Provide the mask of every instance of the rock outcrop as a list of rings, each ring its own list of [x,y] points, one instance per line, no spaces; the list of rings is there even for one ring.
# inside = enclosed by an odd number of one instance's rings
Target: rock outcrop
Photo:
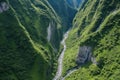
[[[9,5],[5,2],[1,2],[0,5],[0,13],[1,13],[8,10],[9,9]]]
[[[91,58],[91,50],[92,48],[88,46],[83,46],[79,48],[79,51],[77,57],[76,62],[79,66],[79,64],[84,64],[85,62],[90,60]]]

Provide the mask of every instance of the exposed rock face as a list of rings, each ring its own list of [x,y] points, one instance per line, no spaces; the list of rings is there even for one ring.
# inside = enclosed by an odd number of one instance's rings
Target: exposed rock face
[[[91,58],[91,50],[92,48],[88,46],[83,46],[79,48],[78,56],[77,57],[76,62],[77,64],[81,64],[85,63],[85,62],[90,60]]]
[[[5,2],[1,2],[0,5],[0,13],[1,13],[8,10],[9,9],[9,5]]]

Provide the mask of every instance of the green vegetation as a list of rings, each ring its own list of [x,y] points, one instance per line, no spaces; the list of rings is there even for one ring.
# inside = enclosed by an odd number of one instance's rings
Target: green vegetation
[[[66,41],[67,48],[65,52],[63,63],[63,70],[62,74],[64,77],[68,70],[75,68],[79,65],[76,63],[76,59],[79,52],[79,48],[83,46],[88,46],[92,48],[92,54],[95,58],[97,63],[95,64],[91,61],[89,61],[84,64],[78,69],[67,77],[65,80],[120,80],[120,42],[120,0],[85,0],[78,12],[67,4],[65,0],[0,0],[0,10],[2,6],[3,8],[2,2],[5,2],[9,7],[9,9],[0,12],[0,80],[52,80],[55,74],[57,67],[57,60],[63,48],[60,44],[61,38],[62,40],[63,33],[67,30],[73,25],[70,31],[69,36]],[[52,31],[51,29],[52,35],[50,41],[47,40],[47,35],[48,37],[47,30],[51,23]],[[72,24],[72,20],[76,12],[77,13]]]
[[[72,21],[74,17],[76,12],[78,11],[72,8],[67,4],[66,0],[48,0],[48,1],[51,5],[55,11],[59,16],[62,24],[62,26],[64,26],[62,30],[65,32],[66,31],[71,27],[72,27]]]
[[[60,33],[61,24],[59,18],[55,12],[52,8],[48,3],[47,1],[41,0],[34,0],[36,1],[30,0],[1,0],[3,1],[0,0],[0,4],[1,2],[5,2],[10,5],[8,10],[1,13],[0,14],[0,80],[41,80],[39,79],[45,80],[52,79],[54,75],[53,74],[55,69],[54,68],[55,56],[54,47],[59,48],[59,43],[61,38]],[[47,26],[48,28],[50,22],[54,22],[55,23],[54,32],[52,38],[50,42],[48,42],[46,38],[47,36]]]
[[[95,0],[87,0],[89,1],[85,2],[79,11],[74,19],[73,23],[73,27],[71,31],[67,40],[67,51],[66,49],[63,65],[64,63],[63,74],[64,76],[68,69],[70,69],[76,66],[77,65],[75,61],[78,53],[79,46],[84,46],[84,45],[93,47],[92,48],[92,55],[95,56],[96,60],[98,64],[92,64],[92,63],[88,65],[87,64],[82,66],[83,67],[79,69],[66,78],[66,80],[102,80],[119,80],[120,78],[118,75],[120,75],[120,53],[119,47],[120,49],[120,40],[119,42],[120,36],[120,13],[120,1],[118,0]]]

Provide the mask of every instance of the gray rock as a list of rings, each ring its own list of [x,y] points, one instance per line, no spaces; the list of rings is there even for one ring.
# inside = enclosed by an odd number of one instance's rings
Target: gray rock
[[[0,13],[1,13],[8,10],[9,9],[9,5],[5,2],[1,2],[0,5]]]
[[[79,50],[76,61],[77,64],[83,64],[87,61],[90,61],[91,59],[91,50],[92,48],[88,46],[83,46],[79,48]]]
[[[7,3],[6,2],[2,2],[1,5],[3,10],[6,11],[10,8],[9,7]]]
[[[0,6],[0,13],[4,12],[3,11],[3,10]]]

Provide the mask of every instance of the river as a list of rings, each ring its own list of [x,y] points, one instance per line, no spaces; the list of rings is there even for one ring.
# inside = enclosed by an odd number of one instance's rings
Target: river
[[[62,69],[63,63],[62,65],[63,61],[64,55],[66,48],[66,43],[65,42],[68,36],[69,31],[65,33],[64,36],[63,41],[62,39],[61,43],[63,46],[63,50],[60,55],[58,61],[58,68],[55,76],[53,80],[60,80],[62,73]]]

